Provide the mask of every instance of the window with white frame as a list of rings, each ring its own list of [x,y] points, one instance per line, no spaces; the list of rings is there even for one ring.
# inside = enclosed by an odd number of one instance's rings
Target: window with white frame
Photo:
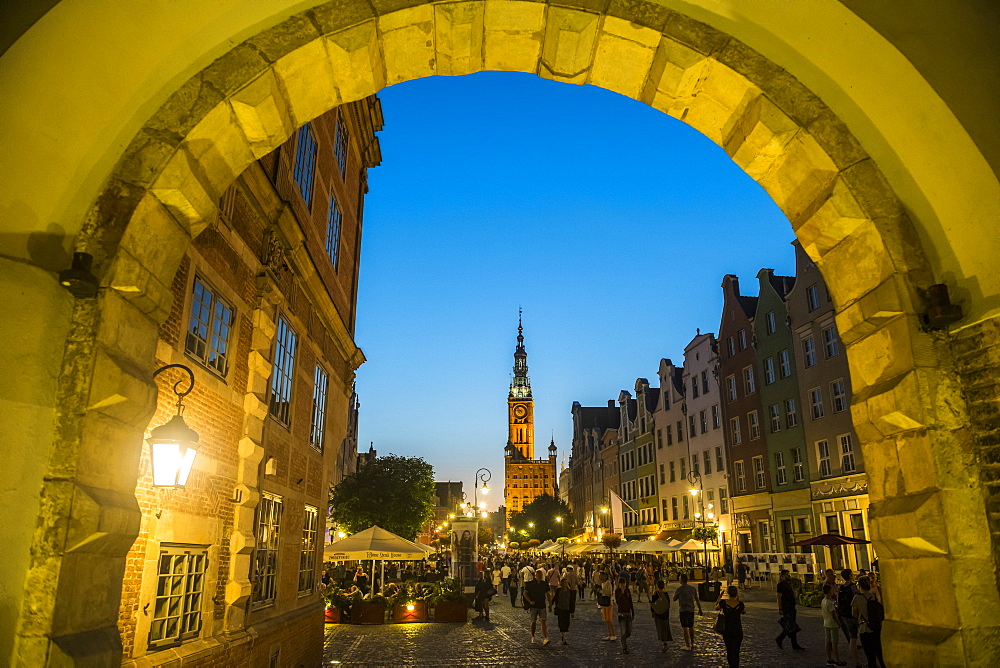
[[[325,414],[327,398],[328,374],[317,363],[314,374],[314,381],[312,411],[310,431],[310,445],[322,451],[324,443],[325,425]]]
[[[682,519],[686,520],[690,518],[690,500],[688,495],[682,496]]]
[[[796,482],[800,482],[804,481],[804,463],[801,448],[791,448],[793,464],[793,480]]]
[[[828,477],[832,475],[832,470],[828,440],[821,440],[816,443],[819,460],[819,471],[821,477]]]
[[[679,461],[680,475],[681,480],[686,480],[687,476],[686,458],[681,457]]]
[[[699,382],[697,376],[692,375],[690,379],[691,381],[692,394],[692,398],[699,398],[699,389],[700,391]]]
[[[683,421],[679,419],[676,423],[677,439],[678,443],[683,441]]]
[[[700,461],[699,457],[696,453],[691,455],[691,469],[693,474],[698,475],[700,474],[700,467],[699,463]]]
[[[707,370],[703,370],[700,374],[701,379],[702,391],[704,394],[708,394],[710,390],[709,379]]]
[[[688,431],[689,435],[689,439],[694,438],[697,434],[696,423],[696,419],[694,415],[690,415],[689,418],[689,429]]]
[[[792,398],[785,399],[786,427],[790,429],[798,425],[797,414],[797,408],[796,399]]]
[[[671,483],[676,482],[676,474],[675,461],[671,460],[669,463],[669,479]]]
[[[815,420],[822,418],[825,414],[821,388],[812,388],[809,392],[812,419]]]
[[[282,510],[282,497],[263,491],[257,506],[255,529],[256,544],[252,584],[252,600],[254,607],[262,607],[272,605],[276,599],[278,562],[279,558],[279,533]]]
[[[720,472],[724,471],[725,467],[723,449],[721,446],[716,446],[715,449],[716,467],[716,471]]]
[[[828,359],[837,356],[839,353],[838,341],[835,327],[833,325],[822,330],[822,334],[825,356]]]
[[[671,504],[672,520],[679,520],[678,500],[677,497],[671,497]]]
[[[770,426],[770,431],[773,433],[781,431],[781,425],[782,421],[780,408],[779,404],[773,404],[768,407]]]
[[[666,442],[668,446],[673,445],[673,433],[672,424],[668,424],[666,427]]]
[[[339,251],[341,240],[342,214],[335,196],[332,192],[329,199],[329,204],[327,226],[326,251],[335,269],[339,267]]]
[[[776,378],[775,371],[775,366],[773,357],[766,357],[763,364],[765,375],[765,385],[769,385],[775,382]]]
[[[776,483],[779,485],[783,485],[787,483],[787,477],[785,464],[784,453],[780,452],[774,452]]]
[[[850,434],[843,434],[838,437],[840,443],[842,460],[842,473],[851,473],[856,471],[852,437]]]
[[[317,144],[309,123],[297,130],[297,139],[296,156],[293,171],[293,177],[307,206],[311,206],[315,167],[317,152]]]
[[[735,341],[733,337],[727,337],[727,349],[729,357],[735,356],[736,350]]]
[[[712,471],[711,466],[711,458],[709,450],[705,450],[703,453],[703,468],[705,475],[709,475]]]
[[[812,312],[820,307],[819,287],[815,284],[807,288],[806,293],[808,311]]]
[[[814,337],[810,336],[803,339],[802,343],[804,358],[804,366],[807,368],[817,365],[817,360]]]
[[[776,317],[774,312],[771,311],[766,314],[765,325],[766,323],[766,334],[773,334],[776,330]]]
[[[726,378],[727,393],[728,399],[731,402],[736,401],[738,397],[737,390],[737,384],[735,375],[731,375]]]
[[[740,350],[745,350],[747,347],[747,333],[745,329],[740,329],[738,333],[739,346]]]
[[[298,578],[298,593],[303,595],[312,593],[315,585],[317,543],[318,521],[318,508],[306,504],[304,511],[303,529],[301,538],[299,571]]]
[[[741,459],[737,461],[733,462],[733,468],[735,479],[735,487],[737,492],[742,492],[746,491],[746,480],[744,467],[744,463]]]
[[[831,382],[831,390],[833,402],[833,408],[835,413],[843,412],[848,409],[847,395],[846,390],[846,385],[844,379],[839,379]]]
[[[749,438],[753,440],[760,438],[760,433],[759,416],[757,411],[752,411],[748,413]]]
[[[275,338],[274,357],[271,379],[271,395],[269,405],[269,414],[283,424],[288,425],[290,421],[290,405],[294,364],[297,347],[297,336],[283,316],[279,316]]]
[[[745,390],[747,395],[753,394],[756,391],[754,371],[752,366],[743,369],[743,374]]]
[[[765,489],[767,484],[763,458],[763,456],[757,456],[753,458],[753,465],[755,477],[755,481],[757,489]]]
[[[200,277],[196,276],[194,280],[189,325],[185,340],[185,352],[224,377],[228,370],[229,337],[234,320],[234,308]]]
[[[717,404],[711,407],[712,423],[712,428],[717,429],[721,427],[721,413],[720,406]]]
[[[739,416],[730,419],[730,429],[732,442],[734,445],[742,443],[742,437]]]
[[[699,412],[700,430],[702,434],[706,434],[708,431],[708,422],[706,409]]]
[[[779,373],[781,378],[788,378],[791,374],[791,368],[790,353],[786,348],[778,352],[779,368]]]
[[[202,613],[208,558],[207,547],[191,545],[161,545],[157,570],[157,584],[148,639],[150,649],[162,649],[197,637],[202,627]]]
[[[665,468],[665,464],[661,463],[659,465],[659,476],[661,485],[666,484]]]
[[[728,514],[729,510],[728,505],[728,494],[726,488],[719,488],[719,494],[720,514]]]

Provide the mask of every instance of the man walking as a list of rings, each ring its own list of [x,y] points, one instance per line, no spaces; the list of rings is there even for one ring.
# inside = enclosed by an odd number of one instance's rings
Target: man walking
[[[505,562],[501,569],[501,578],[503,586],[503,592],[505,595],[508,594],[509,589],[510,579],[512,571],[511,567]]]
[[[699,616],[703,614],[701,606],[695,588],[688,584],[688,575],[683,573],[679,575],[680,585],[675,592],[674,599],[678,604],[680,622],[683,632],[685,645],[683,649],[689,651],[693,651],[694,637],[694,613],[696,605]]]
[[[557,564],[553,561],[550,568],[546,571],[546,580],[549,585],[553,596],[560,585],[561,575]]]
[[[543,642],[543,646],[550,643],[547,633],[547,621],[546,612],[551,606],[552,593],[545,579],[545,573],[539,568],[535,573],[535,579],[525,585],[523,596],[530,612],[530,623],[531,643],[535,643],[536,620],[540,619]]]
[[[851,569],[843,569],[841,575],[844,581],[837,589],[837,602],[836,607],[840,625],[849,648],[852,661],[855,666],[859,666],[859,626],[857,618],[853,614],[853,599],[859,592],[857,585],[853,578],[853,573]]]
[[[776,590],[776,598],[782,632],[775,640],[779,649],[783,649],[782,643],[785,637],[791,637],[792,650],[801,651],[805,649],[797,642],[797,634],[800,629],[796,621],[796,596],[791,583],[791,574],[786,568],[780,571],[779,580]]]

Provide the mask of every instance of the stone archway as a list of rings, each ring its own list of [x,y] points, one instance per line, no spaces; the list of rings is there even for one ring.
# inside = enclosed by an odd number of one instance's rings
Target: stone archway
[[[365,2],[333,2],[290,16],[244,41],[182,85],[131,140],[97,198],[74,244],[96,255],[106,290],[97,303],[76,303],[55,399],[57,435],[43,486],[43,525],[34,537],[27,590],[41,594],[24,599],[18,632],[19,657],[29,664],[42,657],[113,656],[117,601],[112,601],[136,527],[133,491],[140,438],[153,402],[148,373],[158,325],[169,309],[170,283],[183,251],[211,217],[221,193],[245,167],[286,140],[296,127],[333,107],[403,81],[434,75],[458,75],[484,70],[516,70],[570,83],[589,83],[632,97],[686,122],[716,142],[767,191],[787,215],[798,238],[823,271],[838,309],[838,326],[849,351],[855,395],[854,417],[869,468],[873,534],[881,555],[891,614],[885,633],[890,651],[903,663],[921,662],[933,651],[940,662],[986,653],[997,622],[983,610],[996,610],[998,595],[984,496],[964,435],[968,417],[944,341],[921,331],[922,291],[936,280],[919,236],[884,176],[845,124],[814,94],[784,70],[732,36],[655,3],[622,3],[599,9],[510,0],[465,1],[374,9]],[[913,580],[949,584],[921,592],[918,606],[890,605],[894,592],[912,592]]]

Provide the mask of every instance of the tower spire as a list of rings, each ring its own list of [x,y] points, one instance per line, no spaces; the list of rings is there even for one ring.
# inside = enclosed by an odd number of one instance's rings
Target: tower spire
[[[523,310],[519,307],[517,343],[514,354],[513,378],[511,379],[509,398],[527,398],[531,397],[530,381],[528,377],[527,354],[524,346],[523,325]]]

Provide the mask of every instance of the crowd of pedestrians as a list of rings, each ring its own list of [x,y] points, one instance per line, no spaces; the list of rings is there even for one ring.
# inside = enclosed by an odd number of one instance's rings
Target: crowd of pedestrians
[[[572,562],[555,558],[536,559],[525,556],[498,556],[485,562],[476,595],[477,605],[489,618],[489,599],[500,593],[509,596],[510,603],[527,611],[531,643],[551,644],[547,615],[554,613],[562,645],[569,645],[571,624],[579,605],[589,599],[599,608],[607,631],[602,641],[620,642],[622,653],[627,653],[638,604],[645,598],[662,652],[667,652],[673,639],[671,621],[676,619],[683,633],[681,652],[695,649],[695,616],[705,614],[699,594],[683,572],[672,592],[667,589],[668,572],[654,562],[630,563],[613,559],[577,559]],[[883,667],[880,635],[884,609],[873,575],[863,574],[856,582],[851,570],[843,570],[839,584],[833,570],[827,570],[823,584],[822,615],[827,665],[848,666],[840,654],[840,633],[844,635],[852,666]],[[738,594],[746,585],[746,576],[736,571],[741,587],[727,585],[713,606],[718,616],[714,628],[723,637],[729,668],[738,668],[744,634],[742,619],[748,609]],[[797,593],[788,570],[780,572],[776,593],[779,634],[773,639],[781,651],[787,639],[793,652],[805,649],[798,641]],[[729,584],[732,578],[719,570],[715,576]],[[858,649],[859,643],[867,663],[861,660]]]

